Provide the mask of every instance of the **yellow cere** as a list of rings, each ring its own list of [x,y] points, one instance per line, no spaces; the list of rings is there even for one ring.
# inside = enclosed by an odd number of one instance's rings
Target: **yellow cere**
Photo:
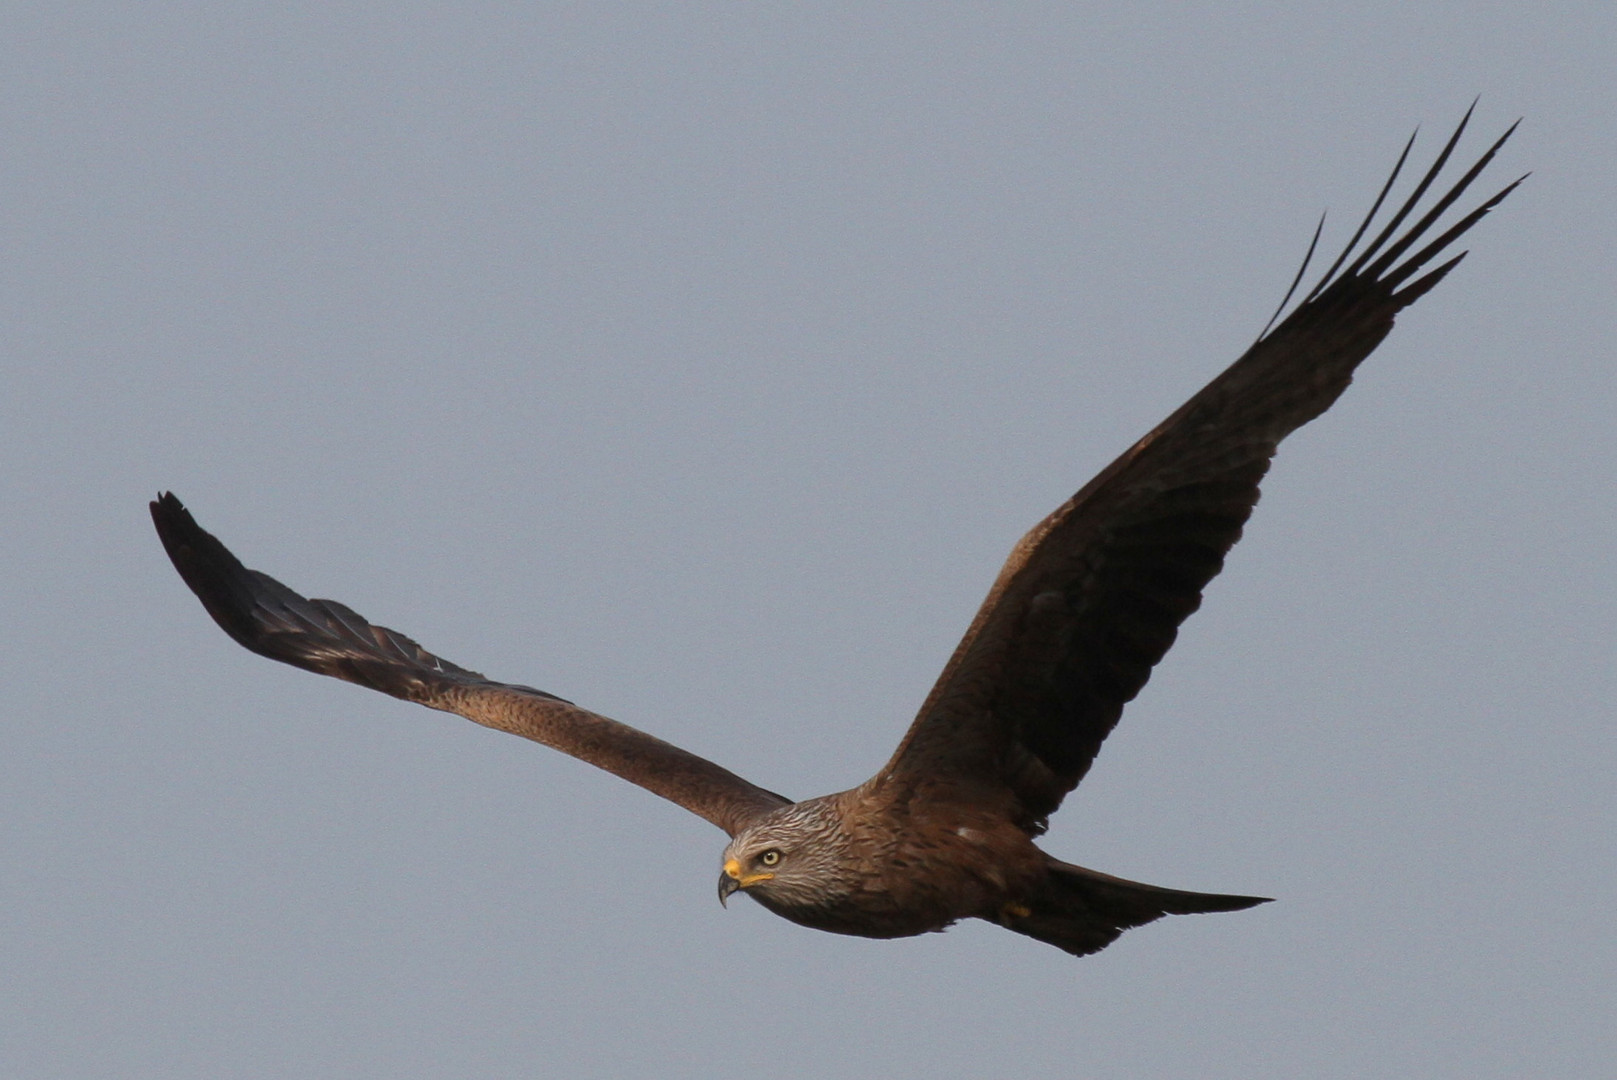
[[[743,874],[741,865],[737,859],[731,858],[724,863],[723,869],[725,874],[738,882],[743,889],[759,882],[773,879],[776,875],[767,872],[749,875]]]

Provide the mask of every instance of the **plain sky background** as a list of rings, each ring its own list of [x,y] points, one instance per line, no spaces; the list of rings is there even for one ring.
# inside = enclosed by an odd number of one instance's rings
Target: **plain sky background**
[[[514,1077],[1597,1077],[1617,1055],[1617,738],[1613,735],[1617,430],[1617,7],[1609,3],[901,4],[8,4],[0,20],[0,551],[0,681],[0,1077],[35,1078]],[[571,697],[799,798],[859,783],[887,758],[1017,536],[1241,352],[1283,293],[1322,209],[1333,255],[1418,123],[1421,166],[1480,92],[1467,162],[1518,115],[1527,119],[1476,197],[1531,169],[1534,177],[1470,236],[1471,259],[1405,318],[1332,413],[1285,444],[1246,538],[1046,839],[1060,857],[1168,886],[1277,896],[1255,912],[1159,921],[1084,961],[981,922],[896,943],[834,937],[714,897],[722,834],[684,811],[547,749],[250,655],[217,630],[165,561],[145,502],[170,487],[251,565],[404,631],[456,662]]]

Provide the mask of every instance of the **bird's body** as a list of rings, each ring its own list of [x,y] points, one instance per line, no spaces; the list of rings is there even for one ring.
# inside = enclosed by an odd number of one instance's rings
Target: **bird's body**
[[[1014,822],[1006,807],[973,800],[950,788],[887,782],[878,777],[855,789],[792,804],[770,812],[735,837],[726,849],[719,887],[721,899],[743,888],[771,912],[813,929],[876,938],[904,937],[943,929],[964,918],[981,918],[1081,954],[1104,946],[1125,929],[1166,915],[1238,910],[1264,902],[1263,898],[1170,890],[1116,878],[1055,860],[1036,845],[1030,832]]]
[[[1140,691],[1240,536],[1278,443],[1333,404],[1401,311],[1438,283],[1464,254],[1424,269],[1514,188],[1511,184],[1419,248],[1415,247],[1490,161],[1509,131],[1447,192],[1398,235],[1447,161],[1466,125],[1463,121],[1412,194],[1361,251],[1359,245],[1408,156],[1409,147],[1347,249],[1299,304],[1244,355],[1021,539],[892,759],[865,784],[841,793],[795,803],[675,746],[532,687],[497,682],[436,657],[402,634],[370,623],[338,602],[306,598],[240,562],[169,493],[152,504],[154,523],[175,566],[220,626],[243,646],[276,660],[357,683],[544,743],[666,797],[724,829],[732,838],[722,860],[720,899],[743,890],[770,910],[804,927],[884,939],[940,930],[963,918],[983,918],[1079,955],[1105,947],[1125,930],[1168,914],[1237,910],[1264,902],[1256,897],[1185,892],[1129,882],[1054,859],[1034,843],[1063,799],[1083,778],[1126,703]]]
[[[814,929],[879,938],[899,937],[940,930],[967,916],[997,920],[1005,906],[1023,903],[1043,880],[1048,860],[1025,833],[999,814],[959,801],[940,801],[913,794],[897,798],[869,783],[848,791],[805,801],[774,812],[732,840],[724,856],[755,873],[769,871],[753,861],[765,851],[780,851],[780,870],[764,890],[754,886],[751,894],[773,913]],[[721,878],[721,896],[740,881],[725,873]],[[798,881],[812,882],[813,888],[798,889]]]

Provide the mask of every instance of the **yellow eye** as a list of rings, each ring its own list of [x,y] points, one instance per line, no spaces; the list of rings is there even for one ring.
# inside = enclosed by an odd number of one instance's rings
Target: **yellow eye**
[[[779,851],[774,849],[770,849],[762,853],[759,858],[762,865],[771,867],[776,865],[780,861],[781,855]]]

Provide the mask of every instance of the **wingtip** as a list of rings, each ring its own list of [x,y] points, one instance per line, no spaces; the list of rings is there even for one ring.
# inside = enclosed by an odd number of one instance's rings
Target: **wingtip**
[[[160,525],[164,519],[173,519],[182,514],[189,514],[184,505],[172,491],[159,491],[156,497],[148,504],[154,520]]]
[[[179,566],[180,550],[202,530],[183,503],[170,491],[163,491],[148,505],[154,526],[165,549],[184,575],[184,570]]]

